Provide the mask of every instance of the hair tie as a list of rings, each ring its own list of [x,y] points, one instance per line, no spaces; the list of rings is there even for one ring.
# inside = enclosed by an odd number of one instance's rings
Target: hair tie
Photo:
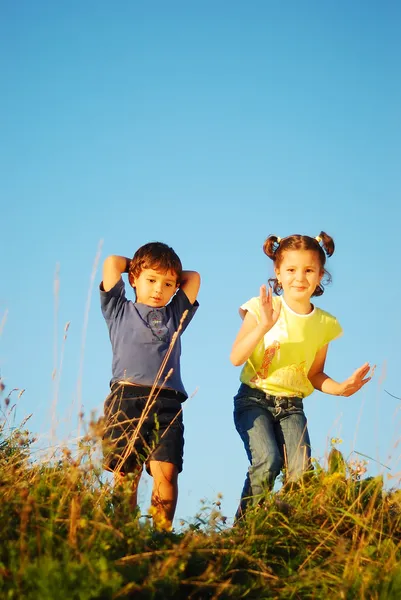
[[[319,236],[316,236],[315,239],[315,240],[319,243],[319,245],[322,240],[323,239]]]
[[[280,244],[281,240],[281,238],[279,237],[277,237],[277,244]]]

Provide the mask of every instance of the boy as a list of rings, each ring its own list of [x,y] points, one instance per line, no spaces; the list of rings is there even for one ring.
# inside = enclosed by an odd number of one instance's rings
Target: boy
[[[171,247],[159,242],[151,242],[139,248],[132,259],[120,256],[110,256],[104,260],[103,279],[100,285],[101,308],[107,324],[113,351],[111,393],[105,402],[105,467],[118,475],[135,472],[131,505],[137,506],[137,489],[144,461],[148,471],[153,478],[152,513],[155,526],[164,529],[171,529],[178,496],[178,473],[182,471],[184,436],[181,404],[188,397],[182,382],[180,371],[181,335],[191,320],[199,305],[196,299],[200,285],[200,275],[194,271],[183,271],[180,259]],[[128,273],[128,281],[135,291],[136,299],[134,303],[126,298],[122,273]]]

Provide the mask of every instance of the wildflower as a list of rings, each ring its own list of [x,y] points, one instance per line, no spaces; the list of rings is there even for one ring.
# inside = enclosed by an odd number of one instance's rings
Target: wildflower
[[[364,460],[359,460],[353,459],[355,460],[351,460],[348,464],[348,467],[350,474],[353,479],[359,480],[367,471],[367,469],[368,461]]]
[[[160,512],[157,507],[151,506],[149,509],[149,513],[152,518],[155,529],[159,531],[168,531],[166,532],[172,531],[172,525],[165,516],[165,515]]]

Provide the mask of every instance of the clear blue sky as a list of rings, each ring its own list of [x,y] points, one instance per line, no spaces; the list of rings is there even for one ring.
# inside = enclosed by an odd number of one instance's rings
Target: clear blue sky
[[[378,365],[374,381],[352,398],[335,398],[316,392],[305,401],[314,457],[324,458],[328,437],[341,436],[346,456],[353,448],[391,466],[389,485],[399,485],[401,404],[383,390],[401,397],[400,238],[401,156],[401,6],[397,1],[279,2],[256,0],[252,2],[104,1],[19,1],[0,4],[0,137],[1,262],[0,317],[5,322],[0,340],[0,370],[7,388],[25,388],[16,411],[16,423],[32,412],[29,423],[44,447],[49,443],[56,392],[51,372],[61,359],[64,323],[70,322],[57,398],[58,439],[74,438],[80,401],[87,420],[94,409],[100,414],[111,374],[111,349],[99,305],[100,264],[108,254],[132,255],[141,244],[155,239],[171,244],[181,257],[184,267],[201,272],[200,310],[183,337],[183,379],[189,393],[198,392],[185,404],[186,446],[177,517],[194,516],[202,497],[212,502],[221,491],[225,515],[233,517],[247,466],[246,456],[232,420],[232,399],[237,390],[240,369],[231,366],[228,355],[240,323],[237,306],[257,292],[270,275],[272,265],[260,249],[267,235],[318,234],[322,228],[334,237],[337,251],[327,263],[334,280],[316,304],[337,316],[345,334],[330,347],[326,371],[340,381],[367,360]],[[94,260],[102,239],[100,263],[91,289]],[[58,308],[55,312],[55,265],[59,264]],[[150,481],[144,478],[141,495],[145,510]],[[370,462],[370,473],[377,473],[377,464]]]

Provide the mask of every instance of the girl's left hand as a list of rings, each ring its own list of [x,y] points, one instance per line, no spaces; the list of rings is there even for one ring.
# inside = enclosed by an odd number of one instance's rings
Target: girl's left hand
[[[272,290],[271,286],[267,291],[266,285],[262,285],[260,288],[260,321],[262,326],[266,328],[266,331],[269,331],[274,325],[277,321],[279,317],[281,306],[280,302],[275,310],[273,307],[273,301]]]
[[[341,396],[349,397],[361,389],[364,385],[370,381],[374,373],[375,366],[372,367],[372,370],[369,363],[366,363],[360,367],[346,380],[341,384]],[[370,376],[366,377],[370,370],[371,372]]]

